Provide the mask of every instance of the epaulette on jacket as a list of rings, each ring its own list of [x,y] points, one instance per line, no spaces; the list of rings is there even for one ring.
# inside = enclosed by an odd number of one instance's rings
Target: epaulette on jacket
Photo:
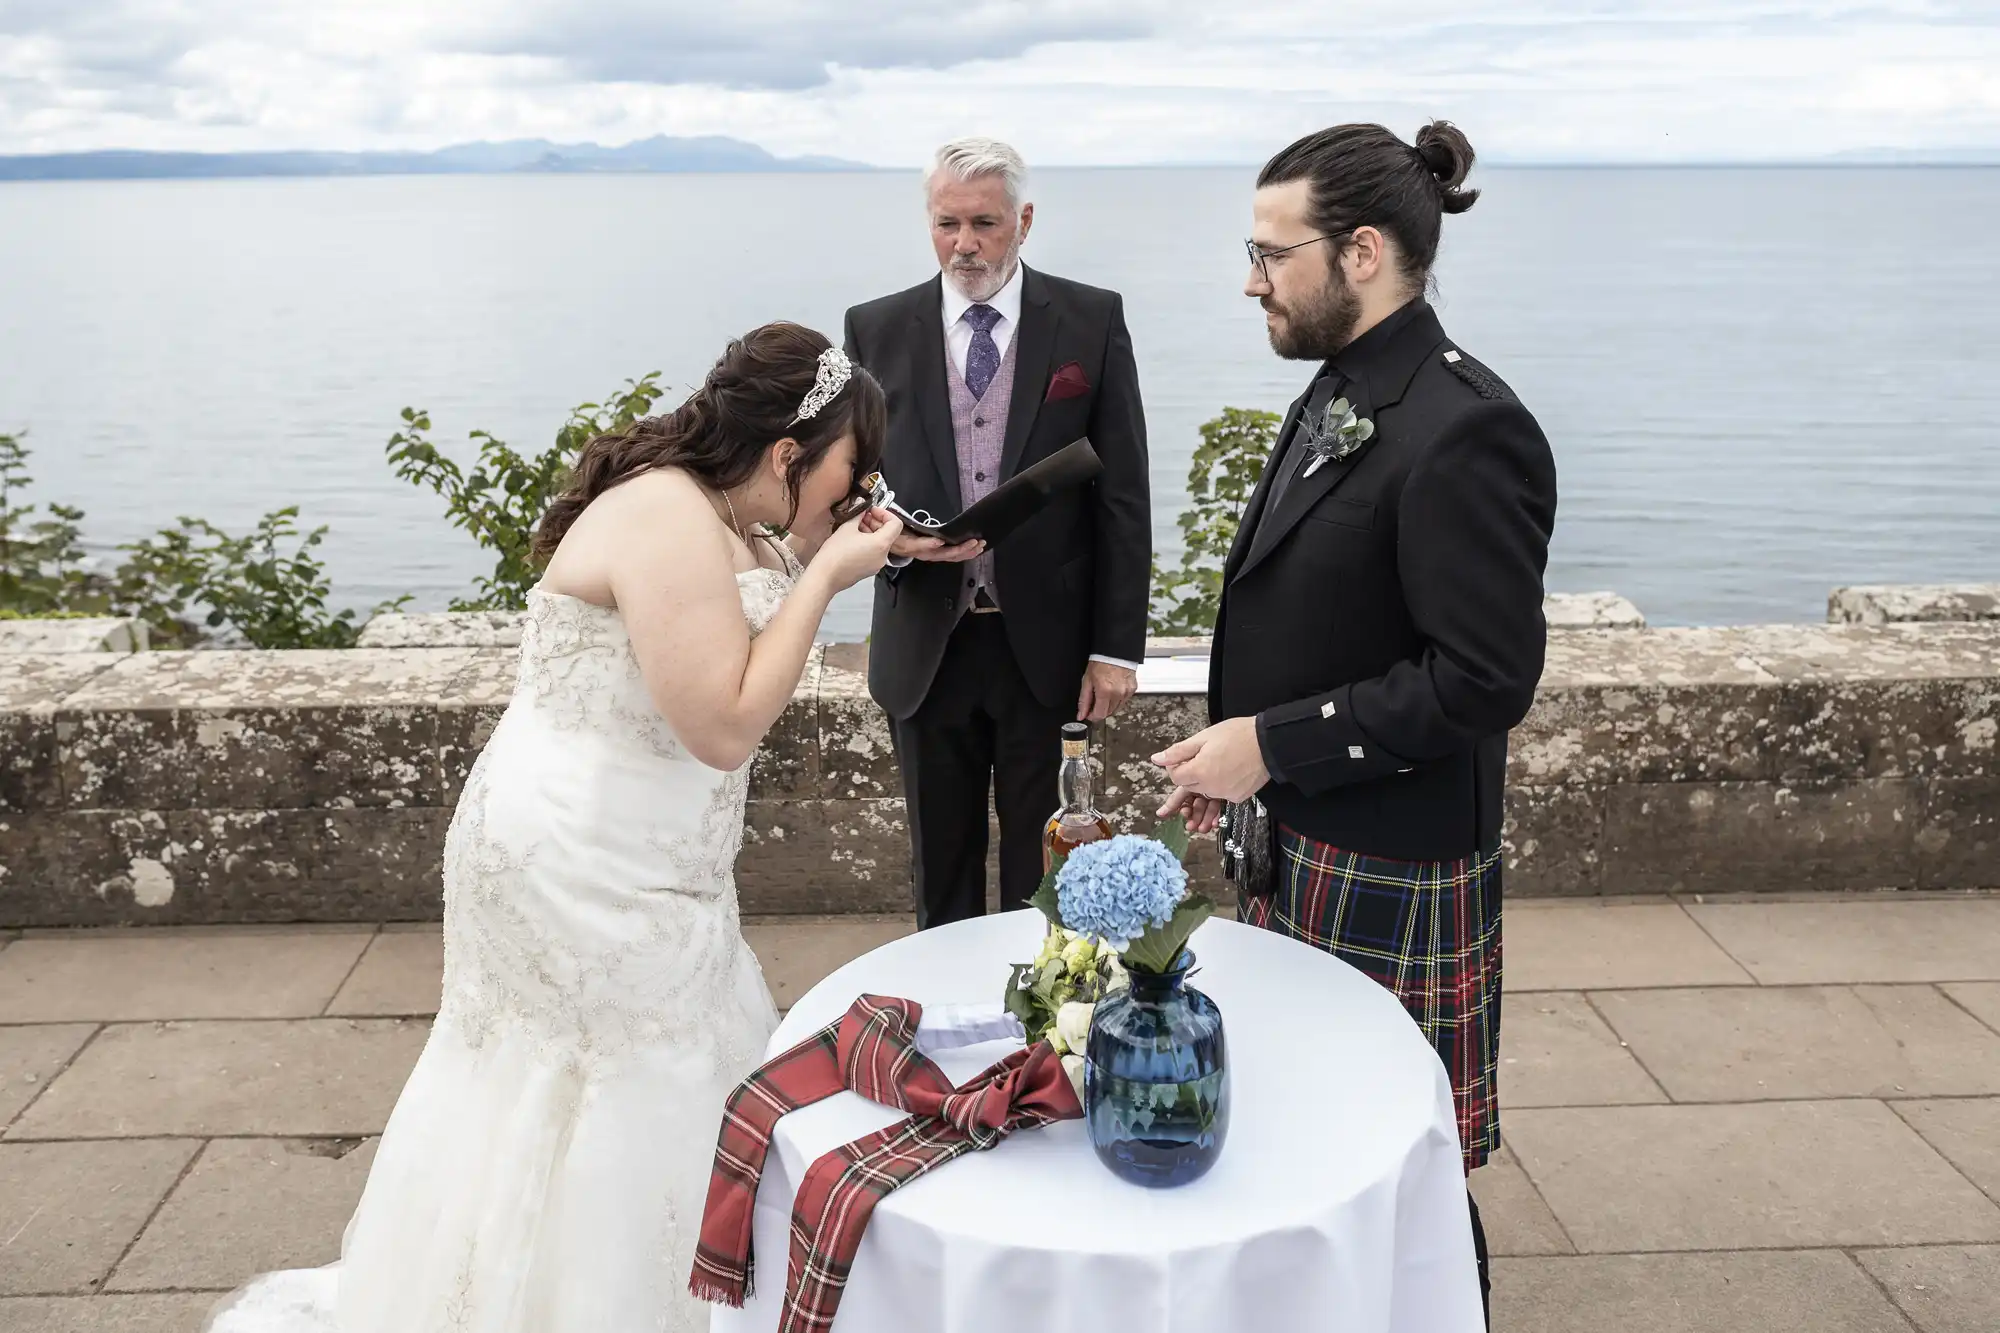
[[[1513,401],[1516,397],[1506,384],[1488,370],[1455,350],[1449,350],[1442,355],[1449,369],[1484,399]]]

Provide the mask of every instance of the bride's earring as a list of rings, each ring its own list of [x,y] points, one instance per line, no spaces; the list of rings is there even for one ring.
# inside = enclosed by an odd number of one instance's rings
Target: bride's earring
[[[797,456],[796,444],[789,447],[782,445],[773,453],[774,471],[777,486],[779,511],[784,514],[793,514],[796,499],[790,473]]]

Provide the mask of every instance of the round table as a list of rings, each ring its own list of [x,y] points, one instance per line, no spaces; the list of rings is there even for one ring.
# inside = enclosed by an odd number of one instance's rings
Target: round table
[[[1122,1182],[1097,1161],[1080,1120],[1020,1132],[990,1151],[964,1157],[884,1198],[869,1222],[832,1333],[1468,1333],[1483,1329],[1464,1179],[1448,1077],[1433,1050],[1395,997],[1353,968],[1304,944],[1231,921],[1210,920],[1191,939],[1200,968],[1191,983],[1214,998],[1226,1022],[1233,1102],[1227,1144],[1210,1173],[1180,1189],[1152,1190]],[[1039,911],[1017,911],[941,927],[886,944],[833,973],[797,1002],[769,1044],[773,1056],[840,1017],[861,992],[910,998],[924,1004],[998,1005],[1009,962],[1032,959],[1047,926]],[[846,1093],[783,1118],[762,1181],[755,1218],[756,1294],[743,1310],[716,1309],[712,1333],[769,1333],[782,1307],[791,1198],[810,1163],[826,1151],[901,1119],[895,1110]],[[1018,1041],[973,1045],[933,1056],[951,1078],[965,1079],[1018,1046]]]

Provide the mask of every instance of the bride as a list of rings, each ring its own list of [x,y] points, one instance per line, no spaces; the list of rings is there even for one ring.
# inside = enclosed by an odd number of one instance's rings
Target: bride
[[[876,467],[885,431],[885,403],[877,382],[811,329],[777,322],[732,343],[698,391],[674,412],[590,441],[535,536],[546,573],[529,598],[516,691],[465,785],[444,850],[444,988],[435,1027],[388,1123],[337,1263],[264,1276],[221,1302],[208,1325],[216,1333],[656,1333],[707,1328],[709,1311],[686,1292],[723,1102],[760,1059],[778,1017],[756,960],[740,933],[732,866],[741,842],[749,758],[792,697],[831,597],[881,568],[902,525],[862,500],[856,478]]]

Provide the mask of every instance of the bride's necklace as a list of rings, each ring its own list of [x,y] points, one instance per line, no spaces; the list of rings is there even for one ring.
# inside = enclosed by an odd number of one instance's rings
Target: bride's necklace
[[[746,546],[749,544],[748,538],[742,527],[734,509],[733,502],[726,488],[718,488],[728,510],[730,521],[732,526]]]

